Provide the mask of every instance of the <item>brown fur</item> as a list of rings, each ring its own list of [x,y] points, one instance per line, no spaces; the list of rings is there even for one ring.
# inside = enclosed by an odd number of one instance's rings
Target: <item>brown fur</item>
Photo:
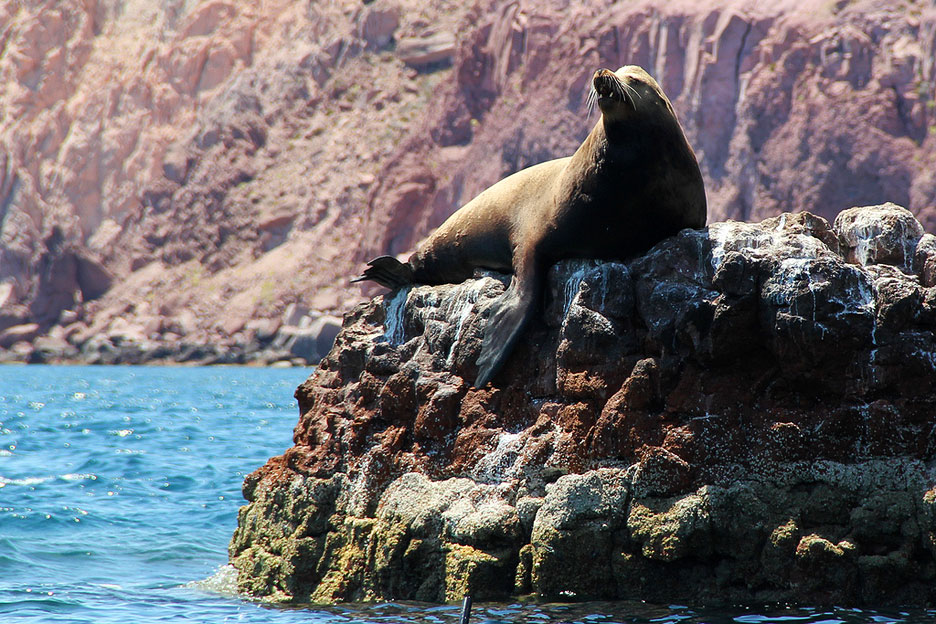
[[[655,80],[640,67],[627,65],[614,72],[604,69],[594,73],[592,96],[603,115],[574,155],[535,165],[499,181],[457,211],[426,239],[404,265],[386,257],[375,259],[363,276],[393,288],[409,282],[432,284],[459,282],[471,277],[477,267],[514,273],[509,289],[496,301],[485,332],[476,385],[483,386],[499,369],[542,296],[544,278],[550,265],[563,258],[582,257],[622,260],[643,253],[654,244],[684,228],[702,228],[706,222],[706,203],[702,177],[696,160],[669,101]]]

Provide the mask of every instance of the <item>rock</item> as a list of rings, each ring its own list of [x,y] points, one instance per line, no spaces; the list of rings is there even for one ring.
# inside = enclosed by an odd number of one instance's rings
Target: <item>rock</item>
[[[359,35],[366,41],[369,48],[378,50],[386,47],[392,42],[394,33],[400,22],[400,9],[395,6],[388,7],[382,6],[370,6],[364,12],[359,27]]]
[[[926,233],[920,239],[917,245],[914,257],[914,272],[921,276],[921,285],[927,288],[936,285],[936,237],[932,234]]]
[[[81,250],[76,254],[77,266],[77,282],[83,296],[83,301],[89,301],[100,298],[110,289],[113,281],[113,276],[109,270],[102,266],[99,259]]]
[[[8,305],[12,305],[16,300],[16,284],[13,280],[1,283],[0,284],[0,309],[6,308]]]
[[[600,469],[577,475],[566,475],[546,489],[546,495],[542,505],[536,515],[530,537],[531,553],[530,587],[540,594],[572,599],[582,596],[613,597],[613,589],[607,585],[607,578],[612,575],[608,554],[612,546],[612,537],[623,525],[631,488],[624,470]]]
[[[43,363],[50,363],[74,360],[78,355],[79,351],[62,337],[44,336],[36,338],[33,342],[33,351],[30,357],[30,362]]]
[[[274,346],[284,349],[294,357],[301,358],[308,363],[315,363],[322,359],[331,349],[335,339],[341,327],[341,320],[336,317],[326,316],[319,316],[307,322],[303,322],[299,327],[286,325],[280,329],[274,341]],[[304,321],[308,318],[303,316]]]
[[[923,228],[910,212],[891,203],[873,207],[855,208],[841,212],[835,219],[834,228],[847,248],[845,255],[847,260],[866,266],[872,264],[890,264],[912,274],[916,249],[924,233]]]
[[[95,334],[81,342],[80,350],[84,361],[90,364],[112,364],[117,362],[117,349],[104,334]]]
[[[0,332],[0,347],[5,348],[9,348],[16,343],[22,341],[31,341],[40,334],[40,326],[36,323],[26,323],[9,327]]]
[[[633,487],[637,495],[646,496],[650,495],[661,496],[669,496],[686,491],[687,487],[691,482],[691,466],[677,455],[661,447],[647,449],[637,465],[632,477]]]
[[[10,361],[17,362],[30,362],[34,349],[32,343],[22,340],[15,343],[9,348],[8,352],[10,355]]]
[[[281,322],[275,319],[251,319],[245,323],[245,329],[248,333],[252,333],[257,340],[262,343],[266,343],[272,340],[275,336],[280,327]]]
[[[340,331],[342,322],[340,318],[332,316],[323,315],[315,318],[310,326],[310,330],[315,334],[318,360],[328,354],[334,344],[335,339]]]
[[[164,326],[164,331],[173,333],[182,336],[188,336],[195,333],[198,327],[198,321],[197,317],[193,311],[189,309],[184,309],[179,311],[172,317],[168,319]]]
[[[720,222],[700,231],[685,230],[627,263],[566,261],[549,270],[546,304],[491,387],[470,388],[490,303],[504,291],[507,277],[485,272],[461,284],[406,287],[358,306],[346,317],[332,349],[296,394],[301,410],[293,447],[246,478],[244,506],[230,550],[242,590],[275,601],[452,600],[466,593],[495,598],[530,592],[545,600],[612,599],[728,604],[784,603],[874,605],[934,604],[936,501],[934,414],[936,296],[920,282],[926,263],[896,249],[926,249],[906,211],[893,205],[851,209],[835,223],[811,214],[785,214],[757,223]],[[852,262],[857,248],[868,249],[865,264]]]
[[[401,38],[396,45],[395,53],[405,64],[415,67],[419,67],[451,60],[455,53],[455,37],[450,33],[441,32],[427,37],[417,38]]]
[[[299,327],[303,318],[308,314],[309,310],[306,306],[294,302],[289,304],[288,304],[282,315],[282,325],[286,326]]]
[[[76,321],[63,327],[62,337],[74,346],[79,344],[85,340],[88,327],[83,321]]]
[[[131,323],[121,318],[116,318],[109,326],[105,334],[110,342],[115,344],[136,343],[141,343],[147,340],[148,335],[145,329],[142,325]]]
[[[50,333],[57,328],[61,329],[78,321],[80,317],[79,311],[73,310],[64,310],[60,315],[57,321],[58,324],[50,330]]]

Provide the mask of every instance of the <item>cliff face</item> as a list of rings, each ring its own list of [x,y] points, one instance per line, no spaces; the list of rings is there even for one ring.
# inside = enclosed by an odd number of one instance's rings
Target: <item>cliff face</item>
[[[557,1],[419,3],[402,0],[264,3],[258,6],[224,1],[145,3],[128,0],[5,3],[0,9],[0,321],[3,347],[45,333],[74,347],[178,342],[229,346],[271,343],[291,304],[308,311],[306,324],[362,300],[346,281],[370,255],[404,252],[460,205],[504,175],[538,161],[571,153],[593,124],[584,111],[586,84],[594,68],[634,62],[650,69],[673,100],[705,172],[712,218],[761,219],[784,210],[807,210],[828,217],[849,206],[893,200],[910,208],[929,231],[936,231],[936,134],[936,10],[928,2],[779,2],[767,8],[752,0],[573,4]]]
[[[905,209],[891,204],[843,211],[833,223],[807,213],[785,213],[758,223],[718,222],[701,231],[683,231],[628,264],[581,261],[559,263],[551,270],[547,303],[491,387],[470,388],[489,304],[504,290],[505,276],[490,274],[456,285],[406,288],[361,305],[347,316],[334,348],[296,393],[301,413],[292,448],[249,476],[230,553],[244,591],[273,600],[351,601],[377,599],[455,600],[469,592],[480,598],[532,593],[547,599],[612,599],[738,603],[933,604],[936,563],[934,376],[936,369],[936,242]]]
[[[701,3],[640,1],[586,9],[511,3],[487,18],[458,51],[454,93],[447,94],[430,131],[414,137],[388,166],[371,198],[371,219],[385,235],[370,252],[403,252],[447,215],[451,205],[466,201],[505,174],[549,157],[571,153],[591,127],[583,118],[582,101],[592,68],[632,63],[644,66],[657,78],[673,102],[701,164],[709,196],[711,222],[727,218],[759,220],[786,210],[808,210],[831,219],[843,208],[891,199],[911,208],[931,231],[936,227],[936,187],[928,165],[934,159],[932,131],[936,113],[933,51],[936,14],[931,6],[849,2],[821,7],[807,2],[760,3],[750,2]],[[412,231],[414,219],[423,226]]]
[[[384,10],[357,2],[267,2],[257,6],[219,0],[197,3],[102,0],[3,4],[0,13],[0,187],[0,334],[1,347],[11,347],[19,336],[31,338],[56,325],[50,337],[80,348],[95,342],[118,348],[165,344],[228,347],[272,342],[281,325],[296,329],[358,298],[346,290],[354,261],[349,253],[360,241],[360,213],[380,166],[443,76],[418,72],[386,47],[425,35],[432,28],[451,33],[467,11],[458,2],[426,8],[414,2]],[[81,251],[81,262],[99,267],[108,280],[104,293],[74,271],[59,271],[54,301],[44,285],[42,267],[57,262],[63,246]],[[304,323],[290,318],[289,304],[307,312]],[[53,231],[65,242],[50,246]],[[419,55],[405,59],[420,66]]]

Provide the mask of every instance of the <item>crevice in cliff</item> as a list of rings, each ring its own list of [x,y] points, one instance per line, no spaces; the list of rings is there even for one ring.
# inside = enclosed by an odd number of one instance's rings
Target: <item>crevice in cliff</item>
[[[739,107],[741,103],[740,95],[742,95],[741,78],[741,66],[745,56],[747,41],[750,34],[753,28],[752,18],[747,16],[745,32],[742,35],[741,40],[734,64],[734,75],[736,87],[739,96],[738,103]]]

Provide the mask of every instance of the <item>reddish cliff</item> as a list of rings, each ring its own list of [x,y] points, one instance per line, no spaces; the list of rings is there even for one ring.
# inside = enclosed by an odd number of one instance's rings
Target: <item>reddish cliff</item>
[[[592,125],[584,110],[586,81],[596,67],[636,63],[650,69],[671,97],[702,163],[713,219],[758,219],[787,210],[807,210],[829,217],[848,206],[891,200],[909,207],[929,231],[936,231],[936,10],[927,2],[868,0],[831,3],[730,0],[574,4],[545,0],[418,3],[407,0],[319,3],[276,1],[259,6],[215,0],[197,4],[73,1],[5,4],[0,8],[0,304],[0,347],[18,345],[17,357],[30,357],[30,339],[52,328],[50,339],[77,348],[179,344],[251,347],[272,344],[282,323],[294,329],[361,299],[346,281],[370,254],[405,252],[461,203],[506,174],[535,162],[571,152]],[[284,308],[291,303],[308,312],[299,324],[289,325]]]

